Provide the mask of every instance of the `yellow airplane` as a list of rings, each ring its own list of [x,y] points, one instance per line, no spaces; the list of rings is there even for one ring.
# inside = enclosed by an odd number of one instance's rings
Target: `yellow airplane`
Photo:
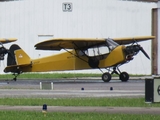
[[[36,50],[56,50],[61,51],[59,50],[63,49],[67,52],[60,53],[56,55],[53,55],[36,59],[31,59],[18,45],[14,44],[11,46],[9,50],[12,55],[8,55],[7,62],[7,66],[4,70],[4,72],[10,72],[14,73],[15,79],[14,77],[14,81],[20,73],[27,72],[41,72],[54,71],[75,70],[90,69],[94,69],[99,68],[102,72],[102,80],[105,82],[109,82],[111,79],[111,75],[115,73],[119,75],[119,79],[122,81],[128,81],[129,77],[128,73],[126,72],[121,72],[118,68],[119,66],[129,62],[129,61],[133,60],[133,57],[140,51],[149,59],[150,59],[146,52],[144,50],[137,42],[154,39],[156,37],[152,36],[140,36],[142,37],[126,38],[112,38],[114,39],[108,38],[55,38],[41,42],[35,45]],[[105,68],[109,71],[104,73],[103,73],[104,72],[100,69]],[[127,47],[127,44],[131,44],[129,45]]]
[[[14,38],[0,38],[0,60],[4,60],[4,56],[8,53],[9,53],[9,50],[4,47],[3,44],[10,43],[10,42],[14,42],[18,39]]]

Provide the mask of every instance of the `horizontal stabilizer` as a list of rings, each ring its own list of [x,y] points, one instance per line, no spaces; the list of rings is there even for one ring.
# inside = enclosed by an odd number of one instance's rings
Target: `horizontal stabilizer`
[[[4,70],[5,73],[10,72],[17,73],[21,72],[24,67],[30,66],[30,64],[24,64],[22,65],[17,65],[7,66]]]

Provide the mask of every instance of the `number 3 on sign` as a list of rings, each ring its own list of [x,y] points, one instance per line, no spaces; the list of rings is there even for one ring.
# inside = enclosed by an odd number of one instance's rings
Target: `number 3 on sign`
[[[63,3],[62,6],[63,11],[66,12],[71,12],[72,10],[72,3]]]

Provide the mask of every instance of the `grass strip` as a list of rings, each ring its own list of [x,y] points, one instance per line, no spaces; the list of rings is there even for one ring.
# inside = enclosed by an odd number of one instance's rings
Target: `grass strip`
[[[43,104],[47,104],[49,106],[102,106],[107,107],[105,106],[118,107],[160,107],[160,104],[156,103],[145,103],[145,102],[144,98],[0,98],[0,105],[8,105],[15,106],[20,105],[25,106],[42,106]]]
[[[151,120],[151,119],[155,120],[159,120],[160,118],[160,116],[158,115],[151,115],[143,114],[139,115],[131,114],[117,114],[99,113],[76,113],[58,112],[54,112],[50,113],[50,112],[45,115],[47,116],[44,116],[40,110],[40,112],[32,111],[34,112],[28,111],[0,111],[1,120],[46,120],[44,119],[49,120],[107,120],[105,119],[110,120]]]
[[[102,75],[100,74],[90,74],[76,73],[77,74],[71,73],[22,73],[24,74],[20,74],[18,77],[18,78],[23,79],[47,79],[62,78],[68,78],[83,77],[99,77]],[[7,78],[5,79],[9,78],[7,79],[12,79],[14,76],[11,74],[2,74],[0,75],[0,79],[2,79]]]
[[[18,77],[18,78],[23,79],[54,79],[58,78],[56,79],[61,78],[70,78],[85,77],[101,77],[102,75],[103,74],[89,73],[22,73],[24,74],[20,74]],[[12,79],[14,76],[11,74],[0,74],[0,79]],[[145,75],[131,75],[130,76],[134,77],[138,77],[147,76]],[[114,73],[113,77],[117,77],[116,73],[115,75]]]

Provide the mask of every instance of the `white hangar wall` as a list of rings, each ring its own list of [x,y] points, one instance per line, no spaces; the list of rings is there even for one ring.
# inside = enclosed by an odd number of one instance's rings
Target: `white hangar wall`
[[[127,37],[142,36],[147,35],[151,35],[151,8],[157,7],[156,3],[148,2],[127,1],[115,0],[53,0],[21,0],[23,1],[0,2],[0,37],[3,38],[14,37],[18,38],[18,41],[14,43],[20,45],[28,54],[32,58],[36,58],[48,55],[58,53],[54,51],[39,51],[34,49],[34,45],[39,42],[46,39],[53,37],[57,38],[58,37],[79,37],[104,38]],[[143,56],[140,52],[135,58],[135,59],[128,64],[126,64],[119,68],[123,71],[127,71],[132,74],[151,74],[151,62]],[[147,42],[141,43],[144,48],[151,57],[151,42],[149,41]],[[72,11],[63,12],[64,3],[68,2],[72,4]],[[4,68],[6,65],[6,61],[2,61],[0,69],[2,74]],[[9,44],[5,47],[8,47],[12,44]],[[93,70],[88,72],[94,72]],[[65,6],[68,8],[69,8],[69,6]]]

